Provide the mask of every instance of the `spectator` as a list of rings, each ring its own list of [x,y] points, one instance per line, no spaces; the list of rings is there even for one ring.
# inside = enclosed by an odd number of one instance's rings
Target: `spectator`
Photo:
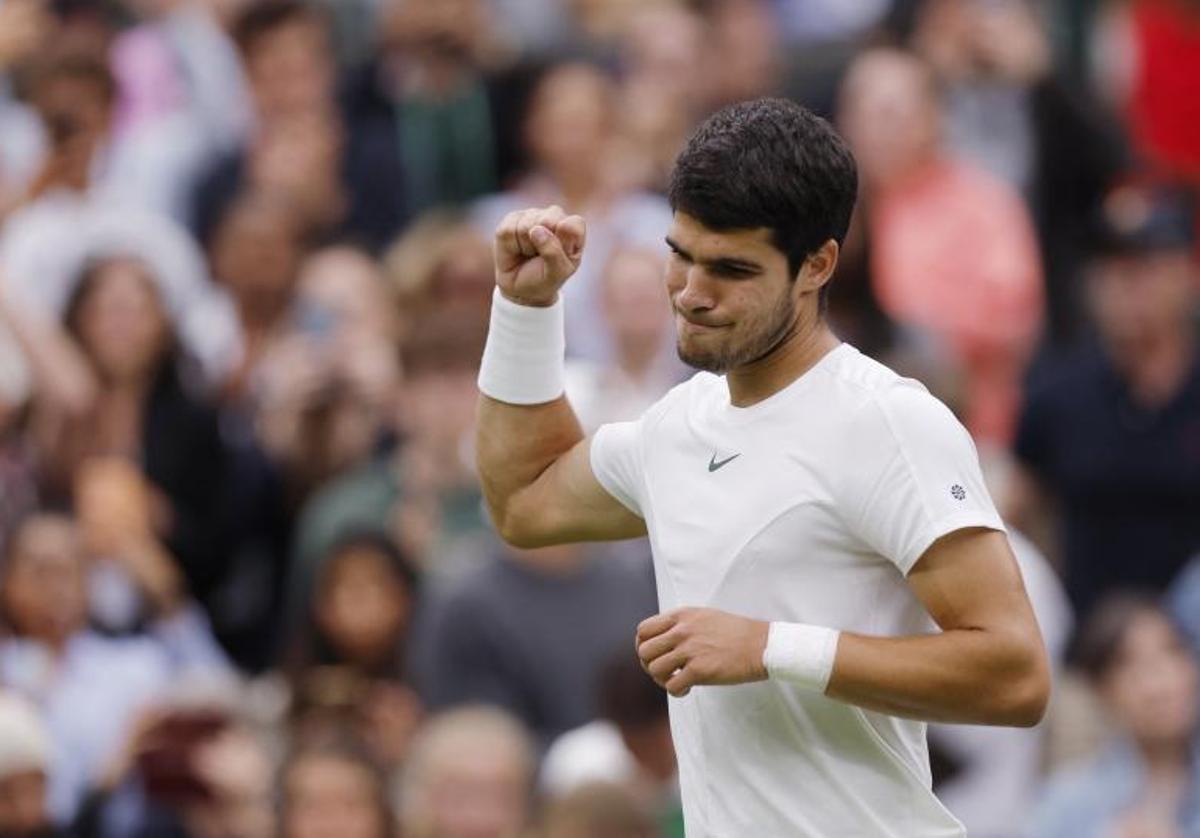
[[[632,796],[638,807],[655,816],[664,836],[682,836],[682,812],[678,789],[677,766],[671,735],[666,695],[642,669],[636,658],[622,644],[621,651],[611,655],[603,667],[599,681],[599,718],[558,737],[548,751],[542,765],[541,788],[553,799],[569,798],[575,792],[595,783],[616,785]]]
[[[670,223],[670,211],[661,197],[621,190],[611,166],[616,135],[616,88],[612,79],[594,65],[567,62],[550,68],[537,84],[525,115],[523,136],[531,160],[530,170],[513,190],[478,201],[471,215],[479,231],[490,239],[499,221],[509,212],[532,206],[560,204],[572,213],[582,213],[588,217],[588,247],[571,284],[564,289],[569,354],[604,364],[613,358],[613,338],[593,316],[599,305],[601,271],[619,242],[660,249]]]
[[[370,459],[331,482],[306,505],[297,524],[294,596],[308,583],[326,548],[346,530],[363,526],[387,530],[425,573],[453,577],[483,561],[494,548],[495,538],[483,512],[479,485],[469,458],[465,454],[472,433],[477,395],[476,377],[487,325],[475,304],[451,305],[414,323],[401,344],[405,383],[399,390],[392,427],[399,444],[380,448]]]
[[[947,157],[939,145],[940,118],[934,80],[919,59],[898,50],[877,49],[860,54],[849,71],[840,96],[839,119],[859,161],[863,184],[872,284],[883,311],[899,324],[927,332],[958,360],[967,373],[966,425],[977,439],[1004,447],[1010,440],[1019,402],[1021,374],[1040,330],[1042,306],[1042,276],[1031,222],[1016,192],[980,170]]]
[[[32,316],[53,319],[62,313],[88,260],[116,255],[133,255],[151,268],[151,277],[160,284],[163,304],[176,321],[180,340],[201,363],[210,381],[221,378],[238,354],[237,334],[228,301],[210,285],[201,253],[185,231],[165,216],[120,192],[130,179],[105,165],[115,107],[115,81],[102,59],[86,53],[52,52],[41,61],[29,84],[33,101],[50,137],[50,150],[30,192],[29,201],[9,216],[0,234],[0,267],[12,301],[23,303]]]
[[[385,139],[400,155],[404,177],[402,192],[405,211],[413,218],[433,208],[459,205],[494,190],[498,184],[498,134],[493,91],[484,71],[495,61],[487,3],[482,0],[444,0],[435,4],[414,0],[386,0],[381,5],[381,55],[366,67],[351,83],[348,100],[351,112],[361,121],[390,127]]]
[[[362,749],[352,741],[334,737],[301,745],[291,756],[281,772],[281,823],[278,835],[282,838],[390,838],[397,834],[396,823],[388,801],[385,777]]]
[[[1200,451],[1194,443],[1194,429],[1200,418],[1200,376],[1193,322],[1197,303],[1197,267],[1193,249],[1193,217],[1188,193],[1163,185],[1129,183],[1110,192],[1099,215],[1096,251],[1090,270],[1088,292],[1098,337],[1032,381],[1016,442],[1016,454],[1025,471],[1014,496],[1016,523],[1030,519],[1048,496],[1060,503],[1063,570],[1067,590],[1081,618],[1105,592],[1130,585],[1162,591],[1200,545]]]
[[[496,838],[518,838],[530,823],[534,754],[527,733],[517,721],[498,709],[487,707],[464,707],[433,717],[420,733],[404,771],[400,787],[401,832],[407,838],[471,838],[482,834]]]
[[[1116,595],[1097,606],[1078,638],[1077,661],[1097,689],[1109,711],[1117,739],[1110,747],[1082,766],[1062,771],[1051,778],[1042,802],[1034,814],[1028,834],[1034,838],[1058,838],[1065,835],[1184,836],[1200,832],[1200,750],[1196,741],[1200,693],[1200,665],[1157,601],[1130,595]]]
[[[1026,197],[1035,223],[1046,276],[1048,337],[1059,349],[1077,337],[1084,318],[1081,290],[1088,232],[1087,219],[1106,188],[1125,164],[1126,153],[1118,126],[1083,89],[1070,87],[1053,67],[1049,38],[1036,4],[1021,0],[981,3],[970,0],[926,0],[918,5],[911,45],[929,64],[941,83],[946,139],[949,149],[1004,180]]]
[[[118,752],[138,713],[166,688],[174,672],[193,665],[213,667],[212,641],[204,635],[203,623],[187,619],[187,612],[155,620],[147,637],[108,638],[87,629],[89,592],[82,543],[73,521],[61,516],[42,514],[28,519],[15,533],[5,557],[0,587],[0,608],[10,636],[0,641],[0,685],[28,696],[38,705],[48,729],[54,756],[48,776],[48,805],[57,824],[69,823],[91,781]]]
[[[199,238],[207,242],[229,203],[244,191],[266,191],[286,202],[296,213],[304,234],[318,239],[351,238],[373,248],[383,247],[406,218],[399,198],[401,182],[399,163],[386,126],[344,115],[336,98],[336,67],[326,20],[316,9],[295,0],[272,0],[247,6],[232,28],[245,65],[254,107],[255,125],[247,147],[218,162],[198,183],[194,197],[193,224]]]
[[[450,212],[428,213],[416,221],[388,251],[384,260],[390,283],[394,287],[399,307],[398,317],[401,333],[411,331],[424,319],[441,311],[461,311],[463,317],[486,323],[495,286],[491,242],[458,214]]]
[[[59,834],[52,825],[46,803],[46,781],[50,760],[50,742],[45,728],[34,707],[14,694],[0,691],[0,833],[18,838],[41,836],[48,838]]]
[[[644,559],[637,564],[595,554],[575,545],[527,551],[510,548],[450,587],[442,601],[433,603],[422,650],[423,692],[433,709],[484,701],[506,708],[524,722],[545,747],[555,737],[596,717],[600,669],[613,648],[629,641],[629,632],[655,609],[649,566]]]
[[[223,383],[224,397],[235,409],[252,416],[254,410],[254,379],[264,356],[282,329],[290,307],[302,255],[301,224],[292,208],[278,195],[251,193],[239,197],[228,205],[213,231],[208,255],[214,277],[227,291],[235,308],[243,349],[237,364]]]
[[[300,728],[324,729],[334,722],[359,731],[363,742],[379,764],[389,768],[401,764],[422,711],[415,692],[408,684],[411,631],[417,606],[416,573],[408,561],[383,534],[364,531],[345,535],[334,546],[318,571],[306,641],[297,653],[292,672],[293,714]]]
[[[654,838],[659,835],[653,820],[628,788],[601,783],[594,783],[577,788],[564,796],[550,801],[545,816],[545,824],[539,835],[543,838]]]
[[[157,838],[164,835],[215,838],[233,835],[249,838],[269,838],[275,834],[272,801],[272,764],[262,741],[238,716],[233,703],[237,694],[202,680],[185,679],[170,688],[141,714],[120,752],[106,766],[93,783],[89,795],[72,828],[74,834],[107,838]]]
[[[568,367],[568,392],[571,404],[586,431],[593,431],[605,422],[630,420],[639,416],[685,375],[685,369],[671,354],[675,339],[669,306],[663,285],[665,262],[661,253],[655,250],[619,246],[613,253],[601,279],[601,314],[614,343],[614,357],[608,365],[576,361]]]

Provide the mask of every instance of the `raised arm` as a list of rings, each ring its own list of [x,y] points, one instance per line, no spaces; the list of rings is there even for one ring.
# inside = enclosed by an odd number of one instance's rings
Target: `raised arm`
[[[846,702],[893,715],[940,722],[1022,726],[1037,724],[1045,710],[1050,688],[1049,666],[1036,621],[1006,537],[1000,532],[975,528],[950,533],[931,546],[908,574],[909,585],[941,628],[940,633],[899,637],[879,637],[787,624],[772,624],[708,609],[684,609],[648,618],[638,629],[638,652],[649,673],[672,694],[683,695],[694,685],[740,683],[780,677]],[[771,631],[792,632],[795,640],[782,646],[785,653],[779,670],[769,673],[766,652]]]
[[[598,482],[591,471],[588,441],[562,391],[562,337],[560,288],[579,266],[585,241],[585,224],[580,216],[568,216],[558,207],[511,212],[497,227],[494,246],[497,288],[488,343],[481,372],[477,430],[477,462],[486,501],[498,531],[510,543],[525,548],[565,542],[632,538],[645,533],[644,522],[614,499]]]

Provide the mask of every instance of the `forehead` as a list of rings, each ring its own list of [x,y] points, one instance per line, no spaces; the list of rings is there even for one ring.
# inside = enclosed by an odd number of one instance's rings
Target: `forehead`
[[[676,211],[668,234],[672,241],[688,252],[693,259],[701,260],[737,257],[754,259],[762,263],[774,257],[782,259],[784,254],[773,244],[771,229],[765,227],[723,230],[713,230],[688,214]]]

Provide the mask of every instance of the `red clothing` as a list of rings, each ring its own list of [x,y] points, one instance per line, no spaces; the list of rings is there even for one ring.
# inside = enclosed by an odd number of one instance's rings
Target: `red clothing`
[[[1020,392],[1020,377],[1040,327],[1043,310],[1043,280],[1036,238],[1029,214],[1019,195],[1003,182],[967,164],[941,159],[887,188],[874,200],[869,220],[872,245],[872,275],[879,304],[894,321],[929,331],[953,350],[967,375],[966,425],[977,438],[1005,445],[1011,441]]]
[[[1137,56],[1137,67],[1129,109],[1131,129],[1137,143],[1150,158],[1177,173],[1200,181],[1200,4],[1178,0],[1137,0],[1131,10],[1132,35]]]

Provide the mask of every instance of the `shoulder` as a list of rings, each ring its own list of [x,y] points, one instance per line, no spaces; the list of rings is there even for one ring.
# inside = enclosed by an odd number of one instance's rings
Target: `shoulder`
[[[916,379],[902,377],[888,367],[850,348],[837,363],[828,367],[834,386],[850,412],[850,423],[854,436],[872,432],[890,437],[900,437],[919,430],[966,432],[949,408]]]

